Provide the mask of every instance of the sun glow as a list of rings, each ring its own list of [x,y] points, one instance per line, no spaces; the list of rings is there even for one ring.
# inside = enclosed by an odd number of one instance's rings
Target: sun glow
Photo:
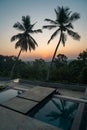
[[[8,0],[6,1],[1,2],[0,7],[1,18],[0,25],[0,54],[2,55],[6,55],[10,56],[12,55],[17,56],[20,50],[20,47],[19,49],[15,49],[15,45],[16,41],[11,43],[11,37],[16,34],[19,33],[19,30],[15,30],[13,27],[14,23],[18,21],[21,22],[21,16],[29,14],[31,17],[31,22],[33,23],[37,21],[36,26],[35,24],[35,29],[42,29],[43,24],[44,25],[49,24],[44,21],[45,18],[48,18],[55,19],[54,8],[56,8],[58,3],[57,3],[52,0],[50,0],[50,5],[45,3],[47,3],[47,1],[46,0],[39,2],[39,0],[35,1],[34,0],[25,2],[21,2],[21,7],[17,0],[15,0],[14,4],[13,5],[13,1]],[[71,1],[67,0],[65,1],[59,2],[59,5],[66,5],[70,7],[72,11],[80,13],[81,17],[78,21],[75,22],[74,27],[74,31],[79,33],[78,34],[81,36],[81,40],[79,41],[73,40],[71,37],[67,36],[67,40],[64,48],[61,43],[56,54],[57,55],[60,53],[65,55],[70,58],[76,58],[80,52],[81,52],[87,48],[87,36],[86,38],[87,32],[87,17],[84,15],[87,9],[86,6],[86,1],[84,2],[81,0],[79,2],[79,6],[77,9],[78,4],[75,0]],[[38,47],[33,51],[33,49],[30,53],[29,51],[21,53],[20,58],[25,60],[27,59],[29,60],[40,59],[40,58],[48,60],[52,58],[53,55],[59,39],[59,35],[58,33],[58,37],[54,38],[50,43],[48,46],[47,43],[51,36],[55,30],[47,30],[43,29],[43,33],[36,34],[32,34],[32,36],[36,41],[38,43]],[[15,8],[13,7],[16,7],[16,12],[15,12]],[[31,6],[31,5],[35,5],[36,6]],[[20,13],[15,13],[17,12],[19,12]],[[40,9],[41,6],[41,11]]]

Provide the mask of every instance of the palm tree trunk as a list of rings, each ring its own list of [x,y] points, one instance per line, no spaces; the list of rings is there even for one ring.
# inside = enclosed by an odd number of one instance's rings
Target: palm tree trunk
[[[59,41],[57,45],[54,53],[49,67],[48,69],[47,76],[47,82],[49,80],[50,72],[51,69],[53,64],[54,59],[56,54],[61,41],[61,34],[60,37]]]
[[[21,53],[22,49],[20,49],[19,53],[13,66],[11,72],[10,77],[12,80],[13,76],[14,69],[16,65],[18,60]]]

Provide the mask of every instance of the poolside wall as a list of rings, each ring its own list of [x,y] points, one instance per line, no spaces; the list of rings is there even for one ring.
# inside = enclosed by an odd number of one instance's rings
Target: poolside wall
[[[0,77],[0,81],[7,81],[11,79],[8,77]]]
[[[87,126],[87,104],[83,103],[80,103],[76,114],[73,122],[70,130],[86,130]]]
[[[19,83],[28,83],[34,85],[38,86],[36,85],[41,86],[47,87],[60,88],[72,90],[75,91],[73,90],[78,91],[85,91],[85,90],[87,87],[87,85],[80,85],[76,84],[78,85],[74,84],[67,84],[57,83],[53,83],[45,82],[37,81],[25,80],[21,79],[20,78]]]

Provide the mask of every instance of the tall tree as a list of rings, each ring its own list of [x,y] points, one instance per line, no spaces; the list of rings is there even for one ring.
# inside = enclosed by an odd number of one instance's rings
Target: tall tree
[[[86,50],[79,54],[79,56],[77,57],[79,61],[81,61],[83,65],[87,65],[87,48]]]
[[[16,44],[15,45],[16,50],[18,48],[20,48],[20,50],[15,62],[15,63],[12,68],[11,73],[11,79],[13,76],[13,72],[18,60],[20,55],[22,51],[26,51],[27,53],[28,48],[30,52],[32,49],[35,50],[35,47],[39,45],[37,43],[32,36],[30,34],[36,33],[40,33],[43,31],[41,29],[33,30],[33,26],[34,27],[36,23],[32,24],[31,23],[30,16],[26,15],[28,16],[22,16],[22,23],[19,22],[15,23],[13,27],[20,31],[22,31],[22,33],[18,33],[17,35],[12,36],[11,41],[12,42],[16,40],[17,40]]]
[[[50,22],[50,25],[43,26],[44,29],[48,29],[50,30],[56,28],[57,28],[56,30],[52,35],[48,42],[49,45],[50,41],[54,39],[57,35],[57,34],[61,35],[59,36],[59,40],[53,55],[50,66],[48,70],[47,76],[47,80],[49,80],[49,75],[53,62],[59,46],[62,41],[63,46],[65,46],[65,43],[67,39],[66,34],[66,33],[72,37],[72,38],[76,40],[80,40],[80,38],[79,34],[73,31],[74,27],[73,26],[73,22],[80,18],[80,14],[76,12],[74,13],[72,13],[68,7],[63,7],[64,6],[60,7],[56,7],[58,8],[56,10],[55,8],[56,18],[55,20],[48,19],[45,19],[45,21]]]
[[[62,66],[67,64],[67,60],[68,58],[63,54],[58,54],[56,58],[55,57],[54,62],[57,68],[57,66]]]

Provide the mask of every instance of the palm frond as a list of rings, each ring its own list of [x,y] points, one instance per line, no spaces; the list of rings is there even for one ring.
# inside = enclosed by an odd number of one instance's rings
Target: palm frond
[[[26,17],[24,16],[22,16],[22,21],[25,22]]]
[[[50,30],[57,27],[56,25],[47,25],[42,27],[44,28],[42,29],[49,29]]]
[[[56,36],[60,30],[60,28],[56,30],[51,37],[48,42],[49,45],[50,41],[54,39],[55,36],[56,38]]]
[[[67,33],[74,39],[76,40],[80,40],[80,35],[77,33],[71,30],[67,29]]]
[[[29,36],[35,45],[38,46],[37,42],[34,40],[34,38],[29,35]]]
[[[22,19],[23,25],[26,31],[30,26],[31,24],[30,20],[30,16],[26,15],[28,16],[22,16]]]
[[[18,22],[14,24],[13,27],[16,28],[16,29],[21,31],[25,31],[25,30],[22,24]]]
[[[17,41],[19,42],[16,42],[15,47],[16,50],[19,46],[20,48],[21,40]]]
[[[61,40],[63,44],[64,47],[65,45],[65,41],[66,43],[67,38],[65,34],[65,33],[62,32],[61,36]]]
[[[42,33],[42,30],[40,29],[36,29],[38,30],[31,30],[30,33]]]
[[[22,16],[22,21],[24,25],[26,21],[28,23],[30,24],[30,16],[28,15],[26,16]]]
[[[30,37],[28,41],[29,50],[31,51],[32,49],[35,50],[35,45]]]
[[[54,10],[56,14],[56,19],[58,20],[61,10],[61,7],[59,5],[56,10],[55,8]]]
[[[73,23],[67,23],[69,24],[65,25],[65,28],[69,28],[68,29],[72,28],[73,29],[74,28],[72,24]]]
[[[71,12],[69,7],[62,7],[67,17],[69,17],[72,12],[72,10]]]
[[[28,32],[30,32],[33,28],[37,22],[35,22],[35,23],[31,25],[30,23],[29,26],[27,29]]]
[[[23,37],[23,33],[19,33],[19,34],[12,36],[11,41],[12,42],[16,40],[21,39]]]
[[[28,48],[27,39],[25,38],[23,39],[22,40],[21,46],[22,50],[22,51],[26,51],[26,53]]]
[[[28,46],[27,45],[27,39],[21,38],[20,41],[19,39],[17,43],[16,41],[15,48],[16,49],[20,47],[22,50],[23,51],[27,51]]]
[[[58,13],[58,18],[57,19],[60,24],[66,24],[68,22],[69,18],[69,13],[70,15],[69,8],[65,7],[67,8],[63,8],[63,6],[60,10],[59,15]]]
[[[79,19],[80,18],[80,14],[76,12],[72,14],[69,20],[72,22],[73,22]]]
[[[45,19],[45,21],[50,22],[52,24],[57,24],[57,22],[53,20],[49,19]]]
[[[27,42],[30,52],[32,49],[35,50],[35,45],[38,46],[37,42],[29,35],[27,39]]]

